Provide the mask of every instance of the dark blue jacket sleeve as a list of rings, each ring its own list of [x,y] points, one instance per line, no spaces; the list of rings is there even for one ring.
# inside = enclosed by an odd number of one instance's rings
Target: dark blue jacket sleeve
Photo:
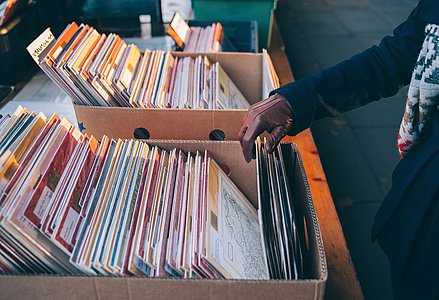
[[[405,22],[398,26],[393,32],[393,36],[387,36],[383,38],[379,46],[374,46],[330,68],[324,70],[314,75],[283,86],[271,92],[271,94],[278,93],[284,96],[289,102],[293,111],[293,128],[290,134],[294,135],[309,127],[313,120],[327,116],[336,116],[342,113],[364,105],[370,102],[395,95],[400,87],[409,83],[414,66],[424,38],[425,21],[417,16],[418,5]]]

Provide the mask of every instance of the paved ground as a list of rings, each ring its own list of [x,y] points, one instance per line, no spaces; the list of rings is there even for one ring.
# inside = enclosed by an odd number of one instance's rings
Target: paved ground
[[[324,168],[358,275],[366,299],[391,299],[391,291],[388,264],[384,254],[376,244],[370,241],[370,229],[375,214],[391,184],[391,173],[399,159],[396,147],[396,137],[405,103],[405,88],[398,95],[348,113],[341,118],[335,119],[328,118],[314,122],[312,129]],[[391,33],[394,27],[404,21],[417,2],[416,0],[281,0],[278,7],[279,19],[286,46],[287,53],[296,78],[300,78],[332,65],[380,41],[383,36]]]

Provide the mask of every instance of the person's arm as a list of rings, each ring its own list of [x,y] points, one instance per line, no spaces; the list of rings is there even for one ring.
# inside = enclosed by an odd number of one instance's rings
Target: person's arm
[[[257,136],[266,131],[271,133],[266,144],[267,150],[271,150],[286,134],[293,135],[297,134],[310,126],[313,120],[326,116],[337,116],[342,113],[364,105],[370,102],[395,95],[401,86],[408,84],[419,52],[423,41],[426,22],[417,17],[419,6],[410,15],[408,19],[394,30],[393,35],[384,37],[379,46],[374,46],[330,68],[323,70],[316,74],[285,85],[271,92],[269,98],[261,102],[251,106],[244,120],[239,136],[245,158],[249,162],[253,156],[254,142]]]
[[[383,38],[379,46],[374,46],[357,55],[334,66],[324,70],[314,75],[286,85],[271,92],[271,95],[277,93],[285,97],[291,106],[293,115],[294,124],[289,134],[294,135],[309,127],[313,120],[327,116],[335,116],[379,99],[395,95],[400,87],[409,83],[414,66],[424,38],[424,31],[426,23],[414,17],[414,11],[406,21],[394,30],[394,35]]]

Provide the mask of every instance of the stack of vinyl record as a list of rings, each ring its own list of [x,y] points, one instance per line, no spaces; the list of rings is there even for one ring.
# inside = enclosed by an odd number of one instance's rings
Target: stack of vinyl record
[[[26,48],[40,67],[56,84],[70,96],[75,104],[93,106],[115,106],[149,108],[181,108],[204,109],[244,109],[250,107],[248,102],[218,62],[211,62],[206,56],[198,55],[194,57],[175,57],[171,52],[146,50],[143,54],[134,44],[127,45],[117,34],[100,34],[93,28],[85,24],[78,25],[72,22],[64,31],[58,39],[55,39],[49,28]]]
[[[257,142],[257,160],[259,213],[219,166],[207,151],[201,149],[193,153],[175,149],[168,151],[139,140],[114,140],[104,136],[101,141],[83,134],[66,120],[54,115],[48,119],[42,113],[36,114],[18,106],[14,114],[0,118],[0,273],[37,273],[168,276],[189,278],[298,279],[304,275],[304,229],[296,223],[293,200],[295,154],[289,144],[282,144],[271,154],[266,151],[262,142]]]
[[[205,27],[194,26],[190,27],[186,21],[181,17],[179,13],[175,13],[167,32],[174,40],[179,47],[183,49],[183,52],[217,52],[221,51],[221,41],[223,33],[223,28],[220,22],[215,22]]]
[[[304,231],[299,229],[296,224],[296,220],[293,203],[293,196],[292,188],[294,180],[294,173],[290,171],[293,170],[296,164],[295,160],[296,156],[292,152],[292,147],[288,144],[283,145],[279,144],[272,154],[268,153],[265,147],[265,139],[263,142],[258,138],[256,142],[256,158],[258,173],[259,211],[259,217],[264,246],[265,257],[269,270],[270,278],[277,279],[296,279],[303,278],[304,272],[304,268],[302,251],[304,244]],[[285,167],[290,165],[290,169]]]
[[[191,278],[230,278],[267,279],[268,275],[263,252],[257,211],[206,151],[187,153],[177,149],[166,151],[138,140],[113,140],[104,136],[100,142],[93,138],[82,134],[66,120],[54,115],[48,120],[43,114],[36,114],[19,107],[13,115],[3,117],[0,122],[0,272],[5,273],[73,273],[127,275],[168,276]]]

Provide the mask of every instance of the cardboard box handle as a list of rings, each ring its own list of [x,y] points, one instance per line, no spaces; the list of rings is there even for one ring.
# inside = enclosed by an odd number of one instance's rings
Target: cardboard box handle
[[[215,129],[211,131],[210,130],[209,136],[209,140],[214,141],[225,141],[226,138],[225,135],[224,131],[223,131],[219,129]]]
[[[150,139],[150,135],[149,131],[145,128],[141,127],[139,127],[134,130],[133,135],[134,138],[137,139],[145,140]]]

